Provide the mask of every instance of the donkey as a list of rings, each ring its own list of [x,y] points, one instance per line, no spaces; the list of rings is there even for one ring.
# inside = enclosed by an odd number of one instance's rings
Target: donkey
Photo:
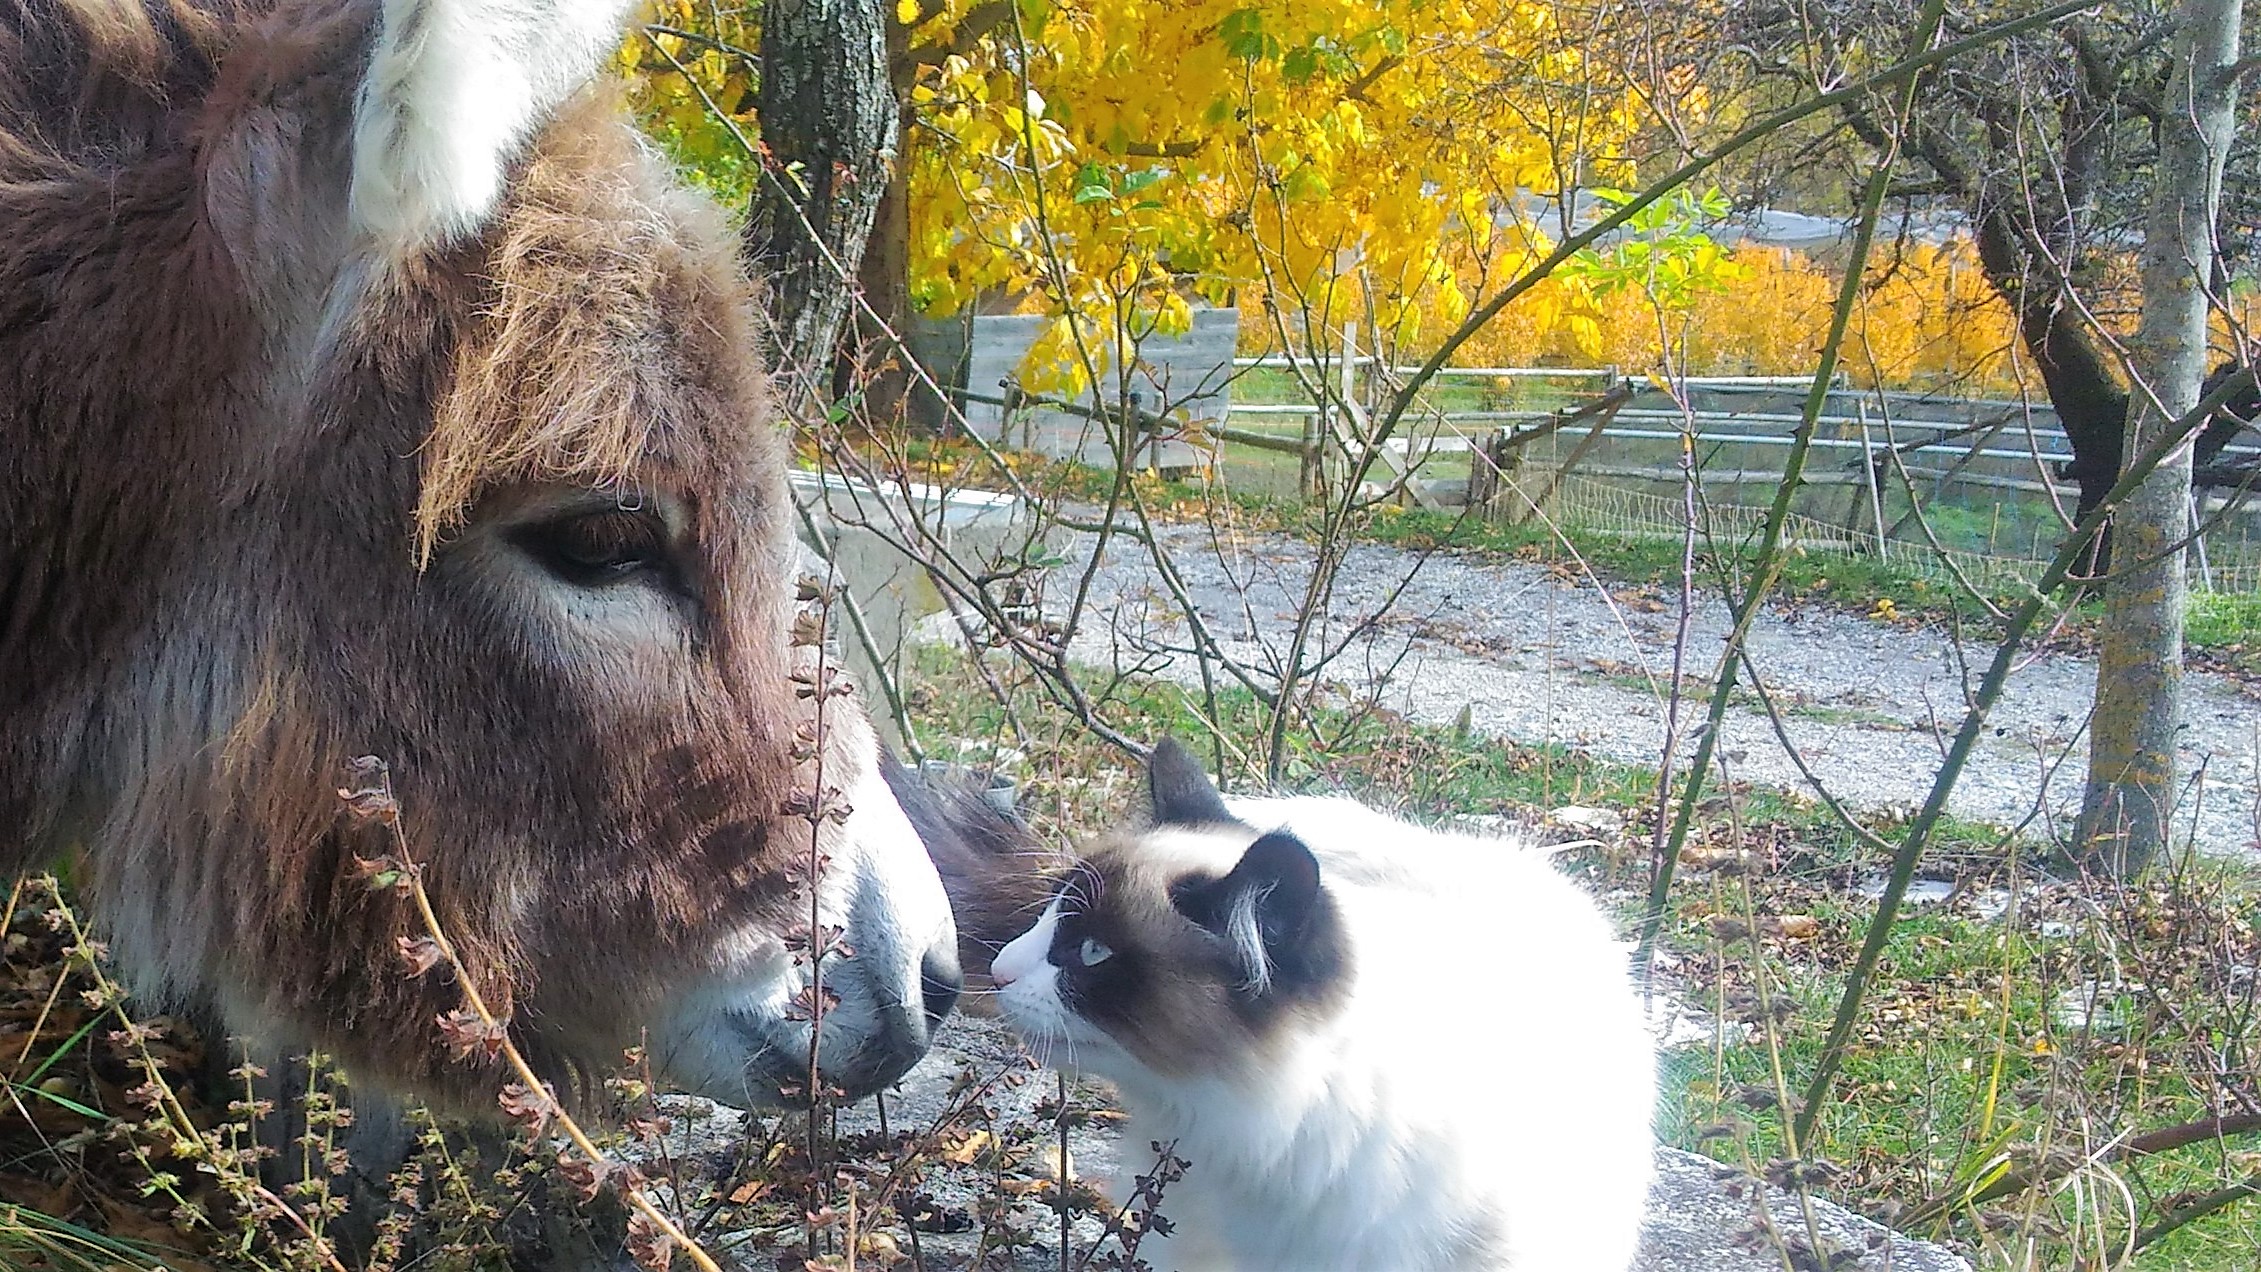
[[[413,856],[473,979],[538,1066],[565,1076],[610,1067],[636,1041],[683,1088],[736,1104],[806,1099],[812,1041],[824,1084],[855,1097],[895,1081],[920,1057],[961,986],[949,908],[932,863],[886,784],[869,722],[812,667],[822,643],[799,638],[784,448],[755,348],[754,299],[719,211],[674,181],[595,73],[625,32],[622,0],[0,0],[0,878],[76,850],[84,889],[135,984],[276,1047],[322,1047],[379,1089],[491,1109],[496,1069],[451,1057],[434,1019],[461,1001],[445,974],[409,975],[395,942],[420,932],[412,908],[355,872],[371,830],[340,819],[338,773],[364,752],[390,762]],[[804,985],[812,885],[820,943],[841,929],[822,1001]]]

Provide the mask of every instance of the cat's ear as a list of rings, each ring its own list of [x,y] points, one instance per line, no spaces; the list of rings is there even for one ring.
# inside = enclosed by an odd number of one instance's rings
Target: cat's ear
[[[1232,823],[1236,820],[1200,762],[1174,738],[1164,736],[1153,748],[1149,756],[1148,780],[1155,822],[1159,825],[1197,826]]]
[[[1243,974],[1243,990],[1261,995],[1279,978],[1302,983],[1331,962],[1330,937],[1318,920],[1325,905],[1317,860],[1306,844],[1284,829],[1259,836],[1229,873],[1216,880],[1186,883],[1171,890],[1173,904],[1192,921],[1227,941]]]

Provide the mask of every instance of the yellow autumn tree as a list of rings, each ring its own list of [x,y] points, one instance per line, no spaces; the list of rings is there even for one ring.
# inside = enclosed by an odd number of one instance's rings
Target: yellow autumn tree
[[[1569,185],[1628,175],[1616,155],[1643,115],[1637,97],[1612,69],[1588,63],[1549,5],[1521,0],[1099,0],[1009,7],[953,0],[927,10],[905,0],[912,49],[938,49],[911,90],[918,125],[909,148],[912,286],[915,303],[932,315],[999,303],[1053,317],[1030,361],[1056,369],[1058,387],[1075,387],[1147,332],[1183,329],[1192,299],[1260,298],[1262,339],[1311,348],[1351,321],[1393,342],[1416,343],[1464,319],[1474,296],[1528,256],[1535,203]]]
[[[684,172],[730,207],[743,211],[752,193],[756,172],[753,148],[760,133],[754,103],[758,76],[758,7],[703,5],[695,0],[656,0],[649,24],[628,34],[617,60],[630,89],[631,103],[646,131],[665,145]]]
[[[1842,366],[1854,382],[1904,387],[1957,385],[1970,392],[2006,393],[2018,387],[2014,317],[1982,276],[1969,243],[1942,245],[1916,244],[1871,261],[1848,335]],[[1746,243],[1731,252],[1725,285],[1695,297],[1686,314],[1686,341],[1675,357],[1694,374],[1796,375],[1812,370],[1825,337],[1842,264],[1817,260],[1802,252]],[[1634,369],[1659,365],[1657,324],[1626,296],[1603,300],[1589,357]]]
[[[1633,183],[1640,175],[1626,155],[1655,110],[1655,97],[1540,0],[1073,0],[1054,4],[970,0],[900,0],[897,9],[912,125],[906,132],[910,296],[921,312],[940,318],[977,305],[1050,316],[1027,370],[1033,387],[1075,390],[1149,332],[1183,330],[1194,302],[1241,305],[1243,350],[1330,347],[1349,323],[1398,352],[1420,354],[1464,319],[1472,302],[1526,271],[1554,246],[1551,198],[1564,189]],[[1845,369],[1860,380],[2012,390],[2018,377],[2009,315],[1962,244],[1910,247],[1876,263],[1849,339]],[[661,0],[652,26],[623,49],[642,117],[698,179],[741,206],[750,189],[757,10]],[[1682,313],[1675,363],[1689,373],[1797,374],[1813,366],[1839,267],[1798,252],[1748,245],[1718,255],[1717,285],[1699,290]],[[1541,282],[1464,346],[1457,361],[1493,366],[1553,362],[1649,369],[1662,364],[1656,311],[1637,290],[1608,291],[1568,273]],[[1683,118],[1705,106],[1692,78],[1666,67]]]

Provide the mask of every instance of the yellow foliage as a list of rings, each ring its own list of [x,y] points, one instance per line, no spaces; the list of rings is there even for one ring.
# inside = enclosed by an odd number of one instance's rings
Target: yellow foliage
[[[630,84],[631,103],[647,130],[665,144],[688,173],[730,207],[745,207],[756,172],[746,147],[759,133],[754,113],[757,66],[751,54],[758,42],[754,8],[702,6],[691,0],[656,0],[650,17],[653,25],[692,33],[692,37],[632,30],[617,55]]]
[[[1242,306],[1244,349],[1326,346],[1350,322],[1418,355],[1553,247],[1528,210],[1566,181],[1633,183],[1622,155],[1646,116],[1625,72],[1588,61],[1544,0],[1067,0],[999,6],[976,0],[904,0],[894,7],[918,67],[907,139],[913,302],[937,317],[976,304],[1050,315],[1027,368],[1033,389],[1074,392],[1111,368],[1138,339],[1187,329],[1193,301]],[[1670,361],[1691,374],[1793,374],[1811,370],[1825,334],[1839,266],[1790,251],[1744,245],[1700,265],[1715,282],[1663,315],[1643,291],[1602,289],[1563,275],[1542,282],[1497,316],[1454,359],[1464,365],[1605,364],[1646,371]],[[1965,245],[1885,250],[1871,264],[1842,365],[1855,380],[1903,385],[1954,381],[1975,391],[2014,391],[2020,374],[2013,323]],[[621,51],[640,115],[696,176],[741,207],[756,173],[742,138],[753,138],[755,11],[660,0],[654,21],[693,35],[633,35]],[[2235,297],[2250,331],[2261,299]],[[1685,115],[1703,104],[1691,90],[1679,104]]]
[[[1633,371],[1663,366],[1662,340],[1671,339],[1674,365],[1691,374],[1793,375],[1812,371],[1825,338],[1841,275],[1801,252],[1745,244],[1731,251],[1724,289],[1697,295],[1683,315],[1668,315],[1662,328],[1654,308],[1636,291],[1594,297],[1557,278],[1542,282],[1469,344],[1460,361],[1476,365],[1614,365]],[[1968,244],[1912,245],[1896,255],[1872,261],[1840,364],[1855,382],[1898,386],[1955,383],[1974,391],[2011,392],[2019,385],[2014,322],[2008,307],[1987,283]]]
[[[912,95],[919,122],[909,145],[913,299],[930,315],[1005,300],[1059,318],[1030,361],[1050,365],[1049,388],[1076,389],[1150,325],[1181,328],[1188,295],[1216,303],[1272,296],[1298,344],[1350,321],[1376,324],[1394,340],[1411,342],[1460,322],[1483,283],[1470,266],[1501,253],[1523,196],[1553,194],[1564,172],[1618,177],[1598,155],[1615,154],[1642,116],[1638,99],[1615,74],[1586,65],[1539,0],[1075,0],[1041,7],[1021,5],[981,32],[964,24],[995,21],[997,6],[950,0],[914,33],[913,53],[929,61]]]

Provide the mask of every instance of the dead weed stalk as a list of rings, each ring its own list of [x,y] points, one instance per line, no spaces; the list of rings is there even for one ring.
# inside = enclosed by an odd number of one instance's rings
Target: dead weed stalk
[[[356,863],[372,888],[389,887],[405,892],[413,902],[426,935],[399,938],[399,954],[417,976],[445,962],[461,990],[465,1006],[436,1018],[452,1049],[465,1058],[478,1051],[503,1060],[518,1079],[499,1093],[498,1102],[507,1116],[535,1134],[552,1120],[580,1157],[561,1156],[560,1166],[590,1200],[609,1182],[633,1212],[629,1226],[629,1250],[641,1266],[664,1272],[678,1248],[702,1272],[722,1272],[715,1260],[648,1197],[641,1174],[635,1168],[611,1161],[563,1106],[510,1039],[508,1021],[491,1009],[439,920],[409,846],[387,764],[378,756],[364,756],[348,762],[347,785],[339,789],[339,797],[354,818],[386,828],[395,853],[379,860]]]

